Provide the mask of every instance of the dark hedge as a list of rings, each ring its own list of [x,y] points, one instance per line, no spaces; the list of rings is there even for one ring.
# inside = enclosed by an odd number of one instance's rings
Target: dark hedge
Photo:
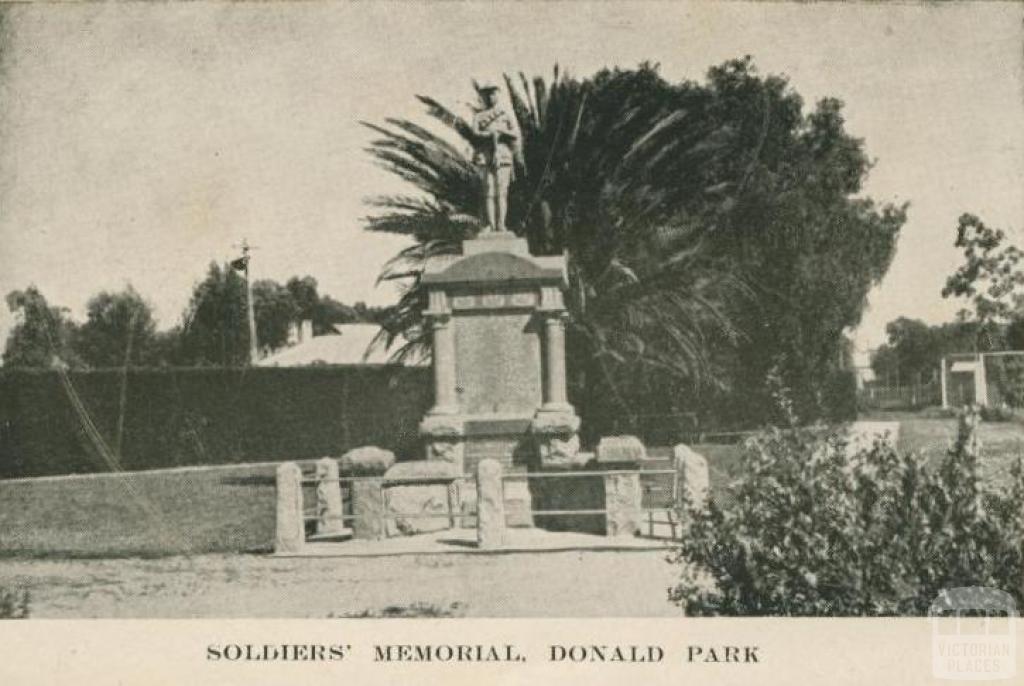
[[[117,445],[123,371],[115,369],[67,373],[67,385],[58,372],[49,370],[12,370],[0,372],[0,478],[111,471],[115,468],[103,455],[120,453],[120,469],[138,470],[189,465],[222,464],[336,456],[355,446],[375,445],[395,451],[399,456],[411,456],[418,446],[417,426],[432,401],[430,369],[389,366],[324,366],[299,368],[199,368],[133,369],[128,371],[120,452]],[[74,408],[72,397],[77,396],[96,433]]]
[[[841,369],[832,371],[826,379],[822,401],[823,413],[828,420],[834,422],[854,421],[858,415],[858,397],[856,371]]]

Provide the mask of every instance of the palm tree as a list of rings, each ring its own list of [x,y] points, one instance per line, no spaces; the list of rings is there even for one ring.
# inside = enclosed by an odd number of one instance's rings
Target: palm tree
[[[527,240],[533,254],[567,253],[570,286],[568,359],[577,407],[599,393],[616,400],[620,410],[632,412],[636,384],[658,379],[694,385],[716,382],[710,349],[736,335],[723,306],[730,296],[743,291],[737,280],[701,247],[700,230],[706,229],[708,217],[688,214],[685,199],[695,193],[715,193],[708,185],[718,138],[724,133],[687,126],[685,109],[680,108],[653,69],[645,65],[635,72],[604,72],[585,82],[566,76],[555,67],[551,80],[505,77],[505,91],[520,132],[520,147],[510,193],[509,227]],[[430,97],[418,96],[433,124],[432,129],[406,120],[388,119],[382,124],[363,123],[379,135],[367,150],[382,167],[410,183],[419,194],[378,196],[367,201],[377,212],[366,219],[366,229],[409,236],[415,242],[388,262],[379,279],[403,282],[405,291],[387,319],[381,341],[390,346],[400,334],[409,341],[394,354],[400,358],[427,341],[420,314],[425,304],[419,278],[425,261],[436,255],[458,252],[460,242],[480,229],[483,200],[478,173],[471,160],[471,128],[464,118]]]

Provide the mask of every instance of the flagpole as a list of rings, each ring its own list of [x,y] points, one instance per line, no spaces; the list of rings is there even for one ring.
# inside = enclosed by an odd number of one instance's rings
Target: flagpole
[[[245,270],[244,271],[246,286],[246,291],[247,315],[249,331],[249,362],[250,366],[255,366],[257,359],[257,354],[258,346],[254,310],[252,284],[250,276],[250,249],[247,241],[243,239],[242,247]]]

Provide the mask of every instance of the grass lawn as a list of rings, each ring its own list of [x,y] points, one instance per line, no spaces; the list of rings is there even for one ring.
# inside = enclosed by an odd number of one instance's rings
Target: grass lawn
[[[953,418],[924,418],[917,414],[906,412],[877,412],[864,419],[887,421],[899,421],[901,426],[898,446],[901,450],[919,452],[928,456],[933,464],[945,454],[957,437],[957,420]],[[1019,457],[1024,456],[1024,425],[1014,421],[1001,422],[985,422],[980,425],[979,432],[982,448],[981,472],[985,482],[997,485],[1007,483],[1011,466]]]
[[[275,501],[274,464],[213,469],[150,472],[12,481],[0,481],[0,555],[67,558],[82,557],[152,556],[217,552],[252,552],[269,550],[274,536]]]

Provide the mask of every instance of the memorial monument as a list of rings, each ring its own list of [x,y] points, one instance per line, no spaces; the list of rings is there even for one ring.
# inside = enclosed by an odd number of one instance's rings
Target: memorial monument
[[[461,473],[473,473],[480,459],[495,458],[511,473],[541,466],[572,464],[579,450],[579,419],[567,398],[565,362],[565,308],[562,291],[568,286],[565,255],[531,255],[526,240],[505,229],[505,213],[516,135],[508,116],[498,108],[492,84],[480,88],[483,105],[472,121],[479,142],[474,160],[480,165],[485,209],[484,227],[476,238],[463,241],[461,254],[435,257],[426,264],[421,283],[427,292],[428,306],[424,314],[431,329],[435,403],[420,425],[428,460],[448,461]],[[528,501],[525,485],[520,496]]]

